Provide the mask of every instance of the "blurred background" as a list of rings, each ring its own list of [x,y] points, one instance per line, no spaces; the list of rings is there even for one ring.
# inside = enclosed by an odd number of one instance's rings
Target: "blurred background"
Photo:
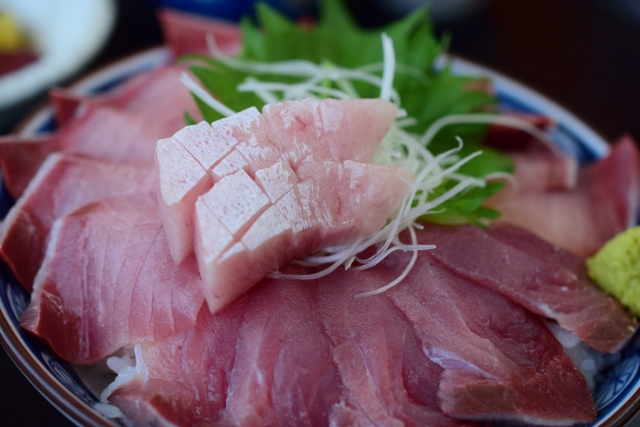
[[[357,21],[363,26],[373,28],[389,22],[425,3],[431,3],[437,34],[451,33],[451,52],[495,69],[529,86],[554,100],[580,117],[610,142],[626,131],[640,141],[640,0],[345,0]],[[77,69],[63,75],[61,84],[67,84],[82,74],[96,70],[122,57],[163,43],[155,12],[157,5],[182,8],[235,22],[246,10],[251,10],[253,0],[110,0],[113,9],[105,8],[94,26],[95,32],[106,31],[104,39],[95,51]],[[40,425],[45,426],[68,426],[72,425],[37,393],[15,367],[4,351],[0,350],[0,424],[4,426]],[[0,42],[0,134],[9,132],[27,113],[45,100],[44,90],[40,90],[8,109],[2,109],[2,101],[11,95],[2,85],[2,69],[15,65],[16,58],[3,55]],[[312,0],[270,0],[272,4],[291,16],[313,16],[314,9]],[[9,0],[0,0],[0,36],[2,36],[2,13]],[[51,4],[50,0],[24,0],[22,4],[37,1]],[[27,62],[37,58],[37,53],[31,58],[17,58]],[[81,0],[85,3],[99,0]]]

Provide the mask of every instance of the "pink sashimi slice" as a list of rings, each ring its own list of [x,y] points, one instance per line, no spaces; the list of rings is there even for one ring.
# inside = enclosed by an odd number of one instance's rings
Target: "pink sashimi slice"
[[[266,276],[292,260],[312,253],[324,247],[347,243],[361,237],[367,237],[378,231],[399,207],[410,188],[405,180],[412,176],[406,169],[351,162],[339,163],[327,161],[321,163],[303,163],[295,174],[290,173],[289,191],[273,205],[261,188],[242,170],[221,180],[207,193],[199,198],[211,211],[196,211],[204,216],[193,221],[203,227],[196,226],[195,232],[199,243],[197,257],[207,301],[212,312],[217,312]],[[215,229],[216,224],[224,226],[224,232]],[[224,253],[220,253],[220,241],[224,241]],[[293,176],[302,181],[292,186]],[[222,234],[233,237],[219,240]],[[211,212],[216,221],[208,219]]]
[[[176,267],[171,259],[165,235],[158,214],[154,195],[139,194],[123,198],[109,199],[87,205],[55,221],[44,261],[35,279],[31,303],[21,318],[21,326],[46,341],[59,356],[72,363],[83,364],[94,363],[125,346],[165,339],[193,327],[204,298],[195,258],[191,257]]]
[[[605,242],[634,224],[637,218],[639,190],[638,185],[638,171],[639,165],[637,148],[630,137],[624,137],[615,145],[608,157],[579,171],[578,186],[572,191],[505,191],[489,200],[489,204],[501,212],[501,219],[528,229],[544,239],[585,258],[598,250]]]
[[[380,143],[396,119],[397,107],[390,102],[380,99],[322,100],[317,107],[314,100],[308,99],[266,105],[262,111],[269,128],[268,139],[286,156],[295,170],[305,161],[331,160],[338,162],[349,160],[360,162],[370,162]]]
[[[205,172],[210,171],[211,176],[202,177],[202,172],[186,159],[184,152],[176,158],[181,160],[174,165],[171,156],[163,156],[161,152],[170,146],[166,139],[158,142],[156,155],[160,184],[160,198],[161,216],[169,237],[172,255],[178,263],[193,250],[193,242],[191,224],[195,199],[226,178],[241,171],[245,172],[260,185],[270,198],[271,203],[276,203],[298,181],[293,171],[298,165],[292,165],[290,161],[304,160],[311,164],[312,159],[332,159],[333,154],[325,139],[318,109],[311,99],[269,105],[265,108],[265,118],[253,107],[209,125],[204,122],[184,128],[172,137],[199,163]],[[361,142],[370,137],[375,139],[367,142],[368,146],[352,147],[348,141],[341,142],[351,150],[342,154],[347,157],[362,149],[368,150],[377,146],[395,117],[396,111],[395,106],[383,100],[363,100],[363,102],[350,102],[341,107],[341,102],[327,104],[328,111],[353,109],[347,122],[336,123],[334,131],[339,131],[340,126],[345,126],[345,138],[354,138],[356,128],[349,127],[358,114],[368,117],[378,114],[386,115],[373,127],[378,131],[371,133],[371,126],[359,137]],[[224,217],[219,215],[219,220],[224,223]],[[276,181],[284,179],[281,185]]]
[[[195,125],[187,126],[173,135],[173,139],[177,140],[200,164],[204,170],[209,171],[223,158],[232,150],[225,139],[224,139],[207,123],[203,121]]]
[[[271,203],[275,204],[279,200],[293,188],[298,182],[298,178],[288,162],[285,161],[276,163],[270,167],[259,170],[256,173],[256,182],[268,197]]]
[[[354,162],[348,160],[341,164],[336,162],[306,163],[298,169],[297,174],[300,181],[312,180],[315,185],[311,186],[314,192],[311,196],[311,201],[316,207],[316,216],[325,229],[328,245],[341,244],[353,240],[355,236],[368,236],[378,231],[399,207],[409,190],[408,182],[414,177],[409,170],[402,168]]]
[[[194,14],[178,11],[174,9],[164,8],[159,10],[158,17],[161,24],[165,40],[176,58],[186,54],[211,54],[207,44],[207,36],[213,36],[217,47],[225,54],[234,56],[240,51],[242,39],[240,31],[238,26],[220,20],[209,18]]]
[[[443,412],[455,418],[479,422],[495,422],[504,421],[545,425],[570,425],[590,422],[596,415],[594,402],[585,380],[570,358],[564,353],[560,344],[537,317],[518,305],[491,290],[458,276],[436,262],[429,261],[429,256],[424,252],[419,255],[419,260],[401,286],[393,287],[387,294],[413,326],[427,357],[443,369],[438,390],[438,405]],[[409,260],[411,254],[395,253],[383,262],[379,270],[385,271],[375,288],[395,277],[386,273],[395,270],[396,276]]]
[[[221,160],[211,171],[212,178],[214,183],[219,181],[226,176],[231,175],[241,170],[242,170],[248,173],[251,172],[248,162],[242,154],[234,150]]]
[[[269,199],[245,171],[241,170],[233,174],[225,177],[206,193],[201,198],[228,232],[237,238],[241,238],[244,233],[252,224],[269,206]]]
[[[338,161],[351,160],[358,162],[370,162],[380,143],[396,119],[398,111],[396,105],[381,99],[354,99],[344,100],[326,99],[321,101],[318,108],[325,137],[334,160]]]
[[[193,252],[193,227],[192,220],[193,206],[197,197],[206,192],[212,185],[210,176],[198,161],[174,138],[158,140],[156,147],[156,170],[159,177],[158,200],[158,206],[164,229],[167,235],[170,252],[174,262],[179,263]]]
[[[64,154],[53,154],[47,158],[21,197],[12,208],[0,226],[0,253],[18,279],[27,290],[31,290],[33,281],[44,256],[48,235],[54,221],[86,204],[108,198],[130,194],[155,192],[156,184],[151,168],[141,165],[120,165]]]
[[[59,88],[52,89],[49,95],[56,113],[56,121],[58,126],[63,126],[72,120],[79,106],[87,104],[107,106],[119,110],[153,117],[160,122],[169,120],[174,123],[183,124],[183,115],[186,110],[192,117],[200,117],[199,112],[189,92],[180,81],[180,74],[185,71],[187,67],[176,65],[165,65],[137,75],[127,80],[116,88],[107,92],[94,95],[82,96],[70,90]]]
[[[638,325],[619,303],[596,288],[586,276],[584,265],[579,258],[542,240],[530,233],[513,226],[503,224],[494,226],[487,231],[473,226],[451,227],[428,227],[421,237],[423,243],[429,242],[436,245],[436,249],[430,251],[429,256],[457,274],[490,288],[539,315],[556,320],[564,328],[571,331],[598,351],[616,353],[631,337]]]
[[[307,98],[307,99],[270,104],[263,106],[262,113],[269,127],[268,138],[281,153],[285,153],[295,170],[309,155],[322,159],[331,159],[331,153],[325,138],[317,106],[314,100]]]

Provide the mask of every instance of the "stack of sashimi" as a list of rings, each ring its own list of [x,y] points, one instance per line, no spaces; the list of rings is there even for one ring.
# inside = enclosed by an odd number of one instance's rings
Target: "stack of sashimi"
[[[121,349],[135,349],[135,365],[124,367],[105,395],[134,426],[466,426],[488,424],[569,425],[590,423],[597,414],[588,383],[548,326],[565,329],[598,352],[615,353],[625,345],[638,325],[620,304],[597,289],[588,278],[582,258],[634,221],[637,214],[638,155],[631,139],[621,140],[605,160],[579,171],[571,159],[505,129],[493,128],[486,143],[497,147],[510,137],[523,143],[507,146],[515,161],[517,185],[491,200],[507,220],[487,227],[422,225],[416,236],[419,244],[436,244],[436,250],[421,251],[406,278],[387,292],[363,298],[360,294],[383,287],[402,274],[413,253],[396,251],[372,268],[362,271],[341,268],[311,281],[268,278],[278,268],[305,273],[317,270],[289,262],[327,247],[358,241],[381,229],[407,196],[413,174],[404,168],[371,164],[371,159],[399,113],[394,105],[382,99],[295,101],[267,105],[261,112],[252,108],[213,123],[204,122],[183,127],[184,110],[197,118],[197,109],[178,79],[181,67],[167,66],[142,74],[110,93],[83,99],[58,91],[53,98],[62,124],[56,134],[30,139],[11,137],[0,138],[0,155],[6,186],[17,201],[0,226],[0,255],[33,297],[21,320],[22,326],[45,341],[62,358],[76,364],[96,364]]]

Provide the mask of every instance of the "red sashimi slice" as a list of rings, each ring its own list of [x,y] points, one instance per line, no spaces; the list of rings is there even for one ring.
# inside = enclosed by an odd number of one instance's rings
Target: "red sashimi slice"
[[[132,381],[119,387],[109,398],[139,425],[146,425],[153,419],[167,421],[181,426],[210,424],[248,426],[279,425],[321,426],[328,425],[329,408],[339,401],[341,390],[340,380],[332,360],[329,342],[325,336],[314,304],[315,286],[300,286],[291,282],[278,281],[263,284],[222,312],[213,315],[205,309],[200,314],[195,328],[165,341],[142,346],[138,363],[138,373]]]
[[[483,145],[509,152],[527,152],[540,150],[543,143],[529,133],[523,131],[516,128],[498,125],[491,125],[483,141]],[[510,111],[503,113],[503,116],[516,118],[527,124],[544,131],[549,130],[556,125],[554,120],[547,116],[529,113],[522,113]]]
[[[136,425],[166,425],[189,426],[215,422],[226,403],[229,380],[236,355],[236,344],[238,337],[238,330],[244,313],[244,304],[238,303],[214,317],[205,306],[200,311],[195,327],[183,333],[162,341],[142,345],[136,352],[137,364],[137,375],[130,381],[116,389],[109,398]]]
[[[150,116],[161,122],[169,120],[173,122],[179,121],[183,125],[183,115],[186,110],[192,117],[199,117],[199,113],[189,92],[180,81],[180,74],[187,69],[183,66],[167,65],[142,73],[131,78],[107,93],[82,97],[71,90],[60,88],[55,88],[50,91],[49,95],[56,112],[56,119],[58,126],[62,126],[71,121],[80,105],[85,104],[108,106],[112,108],[138,114]]]
[[[3,171],[4,183],[10,195],[15,199],[22,195],[31,180],[36,174],[40,166],[47,156],[53,152],[56,145],[56,135],[47,134],[28,138],[12,135],[0,137],[0,169]]]
[[[615,353],[630,339],[638,325],[615,300],[601,292],[587,279],[582,262],[574,256],[541,240],[531,233],[505,224],[490,228],[488,232],[474,226],[452,227],[428,227],[420,241],[435,244],[437,248],[428,254],[449,269],[466,278],[488,287],[518,303],[535,313],[556,320],[562,327],[571,331],[596,350]]]
[[[140,194],[126,198],[109,199],[87,205],[54,223],[45,259],[36,277],[30,305],[21,317],[21,326],[46,341],[59,356],[72,363],[85,364],[94,363],[125,346],[164,339],[191,328],[204,299],[196,263],[193,256],[177,266],[171,260],[165,235],[158,214],[154,195]]]
[[[139,165],[118,165],[70,155],[53,154],[44,163],[21,197],[12,208],[0,226],[0,253],[18,279],[27,290],[31,290],[36,273],[43,259],[48,235],[54,221],[88,203],[108,198],[130,194],[155,192],[156,183],[150,168]]]
[[[575,159],[567,155],[560,155],[556,153],[546,152],[535,152],[521,153],[513,152],[509,154],[514,164],[514,176],[516,188],[506,189],[510,192],[516,191],[520,193],[529,192],[540,192],[560,190],[573,190],[577,185],[579,165]]]
[[[359,423],[366,425],[429,426],[457,426],[462,424],[444,415],[438,407],[437,394],[442,369],[425,356],[412,328],[398,309],[386,297],[354,298],[357,293],[372,290],[372,286],[380,286],[375,275],[365,274],[348,270],[336,271],[318,286],[320,311],[325,328],[334,348],[333,355],[345,388],[344,397],[341,404],[333,406],[330,421],[332,425],[351,425]]]
[[[578,184],[574,191],[505,191],[490,200],[489,204],[500,211],[502,220],[510,222],[528,229],[544,239],[572,252],[584,258],[592,254],[608,240],[634,223],[637,217],[639,192],[638,183],[638,171],[639,165],[637,148],[630,137],[624,137],[616,144],[608,157],[581,170],[579,174]]]
[[[277,425],[327,425],[328,408],[339,400],[341,389],[335,367],[331,359],[331,350],[314,306],[315,287],[280,281],[265,281],[248,299],[242,326],[239,331],[236,358],[231,376],[226,408],[222,417],[230,420],[233,425],[250,426]],[[275,305],[279,306],[278,310],[273,309]]]
[[[354,293],[377,288],[396,278],[412,255],[396,252],[375,268],[361,272],[339,270],[319,280],[307,282],[265,280],[218,314],[201,311],[195,328],[164,341],[140,346],[135,377],[117,388],[110,399],[139,425],[170,423],[177,425],[207,424],[254,426],[273,425],[415,425],[456,426],[466,422],[448,419],[443,413],[468,421],[514,421],[553,425],[569,425],[592,421],[596,410],[585,380],[538,317],[498,294],[451,273],[422,253],[407,280],[384,295],[354,300]]]
[[[504,421],[546,425],[570,425],[590,422],[596,415],[594,402],[584,378],[553,336],[535,315],[491,290],[478,285],[452,273],[423,253],[419,257],[419,261],[402,284],[388,291],[388,295],[413,326],[427,357],[444,369],[439,385],[438,394],[439,406],[443,412],[455,418],[481,422]],[[398,273],[409,260],[410,254],[399,254],[385,261],[381,268]],[[390,279],[383,275],[379,280],[379,287]]]
[[[11,193],[15,198],[21,195],[26,183],[32,179],[41,163],[48,154],[59,151],[87,156],[114,163],[153,163],[157,140],[172,134],[184,125],[180,117],[173,121],[150,116],[125,112],[108,107],[90,105],[83,109],[81,115],[55,134],[41,139],[24,139],[18,136],[11,136],[0,139],[0,159],[7,182],[11,184]]]
[[[210,54],[207,42],[207,36],[213,36],[217,47],[224,53],[228,55],[236,55],[241,47],[241,34],[238,26],[218,20],[165,8],[159,10],[158,15],[163,31],[165,40],[176,57],[184,55],[197,53],[204,54]]]

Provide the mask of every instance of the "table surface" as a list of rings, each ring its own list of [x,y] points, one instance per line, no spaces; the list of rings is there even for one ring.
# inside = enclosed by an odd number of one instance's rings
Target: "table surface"
[[[611,6],[626,2],[622,0],[492,0],[476,13],[460,21],[436,23],[436,31],[440,34],[447,32],[452,34],[451,51],[495,69],[524,83],[555,100],[584,120],[610,142],[626,132],[640,140],[640,83],[640,20],[634,20],[631,15],[614,11]],[[20,373],[4,351],[0,349],[0,424],[4,426],[69,426],[74,425],[42,398]],[[92,71],[125,55],[162,43],[162,37],[150,0],[119,0],[118,23],[110,40],[99,56],[85,71]],[[386,22],[392,15],[372,6],[370,0],[349,0],[349,5],[362,25],[373,26]]]

